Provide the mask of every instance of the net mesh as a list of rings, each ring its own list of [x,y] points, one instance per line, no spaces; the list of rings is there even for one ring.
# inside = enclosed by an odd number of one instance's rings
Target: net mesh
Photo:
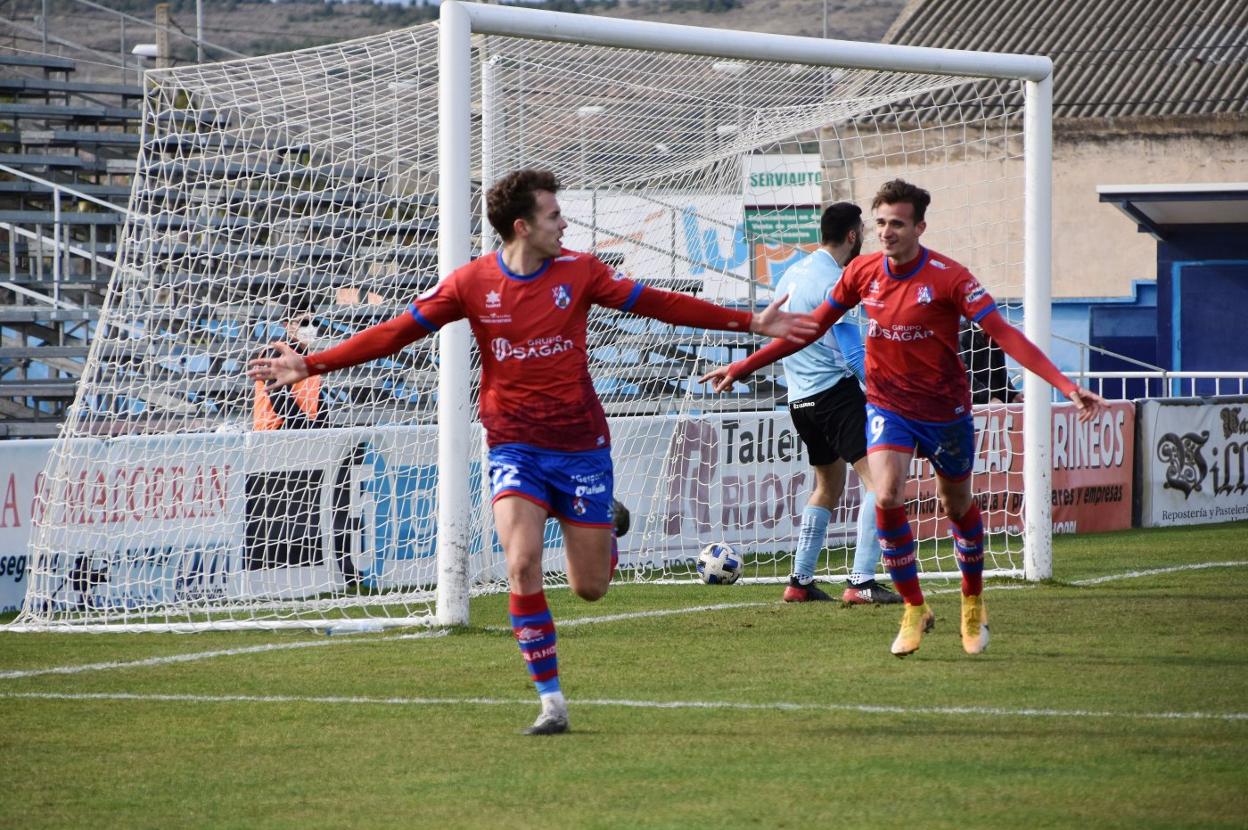
[[[283,55],[149,72],[142,147],[119,261],[77,399],[41,483],[30,587],[19,625],[303,626],[334,618],[427,619],[435,580],[437,338],[423,340],[399,354],[321,378],[318,386],[269,397],[245,379],[245,362],[279,339],[317,350],[396,313],[437,279],[437,27],[432,25]],[[782,271],[817,246],[821,206],[843,199],[865,206],[881,182],[900,175],[933,191],[925,243],[967,265],[989,287],[1013,324],[1022,320],[1022,118],[1017,83],[714,58],[493,36],[474,38],[472,173],[477,216],[482,183],[518,167],[545,167],[559,174],[568,248],[586,250],[648,285],[750,309],[766,304]],[[617,496],[633,514],[617,580],[685,579],[701,546],[725,541],[747,556],[746,578],[786,577],[812,472],[786,412],[783,374],[773,366],[724,395],[709,394],[696,377],[761,345],[748,335],[693,331],[599,308],[590,319],[590,372],[612,423]],[[988,492],[989,569],[1020,570],[1020,488],[1008,458],[1020,448],[1021,411],[997,407],[981,412],[978,492]],[[473,462],[466,471],[473,496],[470,568],[474,592],[505,589],[505,571],[481,479],[481,435],[474,429]],[[956,571],[929,465],[915,461],[911,508],[924,572]],[[859,489],[854,475],[834,516],[820,574],[839,578],[849,569]],[[559,526],[547,529],[548,582],[563,583]],[[495,244],[478,222],[475,252]]]

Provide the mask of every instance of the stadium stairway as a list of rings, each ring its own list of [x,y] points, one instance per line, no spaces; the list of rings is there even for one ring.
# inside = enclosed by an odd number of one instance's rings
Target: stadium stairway
[[[94,396],[83,406],[105,408],[114,433],[148,428],[164,422],[157,411],[210,411],[211,420],[181,425],[193,429],[249,420],[252,393],[237,356],[254,354],[282,333],[280,323],[294,297],[317,297],[313,312],[326,335],[339,336],[392,312],[394,308],[343,303],[339,291],[363,298],[385,288],[415,295],[436,281],[436,202],[421,198],[399,198],[385,192],[385,172],[317,158],[293,135],[284,140],[217,129],[231,124],[231,115],[184,106],[185,100],[153,100],[149,143],[138,167],[144,90],[127,84],[75,82],[73,61],[52,56],[0,55],[0,437],[55,435],[74,397],[110,281],[141,272],[151,293],[141,326],[110,332],[98,354],[99,372],[117,377],[143,377],[149,400],[128,399],[123,395]],[[430,365],[419,350],[396,358],[406,368],[405,381],[379,389],[345,380],[334,389],[352,422],[432,410],[436,379],[417,367]],[[128,214],[149,245],[127,251],[119,244]],[[221,197],[221,183],[245,183]]]
[[[55,435],[72,401],[116,255],[138,147],[143,89],[137,85],[75,82],[75,62],[61,57],[0,54],[0,437],[31,437]]]
[[[393,314],[398,305],[436,282],[436,197],[397,195],[390,184],[393,168],[329,158],[311,149],[306,137],[237,123],[238,114],[197,107],[192,95],[153,90],[145,148],[140,146],[144,91],[135,85],[73,82],[74,64],[64,58],[0,55],[0,437],[55,435],[67,414],[93,340],[99,340],[97,371],[119,390],[84,400],[85,423],[106,423],[110,435],[158,429],[199,430],[250,422],[252,391],[242,372],[244,361],[281,336],[289,308],[306,301],[322,335],[334,340]],[[685,391],[696,377],[729,356],[697,347],[697,335],[606,311],[614,330],[590,356],[595,385],[610,396],[611,415],[662,415],[660,401]],[[438,396],[428,340],[390,359],[394,371],[383,384],[346,372],[325,381],[330,425],[432,420]],[[125,313],[140,323],[116,324],[97,338],[96,326],[109,281],[135,306]],[[745,397],[767,401],[772,379],[759,376]],[[121,237],[128,218],[144,245],[121,247]],[[656,287],[696,292],[696,288],[657,280]],[[716,399],[704,401],[703,410],[727,406]],[[751,406],[738,395],[732,407]]]

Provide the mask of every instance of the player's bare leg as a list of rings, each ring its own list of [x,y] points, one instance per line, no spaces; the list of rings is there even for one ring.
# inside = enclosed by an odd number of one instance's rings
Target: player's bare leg
[[[511,592],[509,607],[513,631],[541,701],[542,709],[533,725],[524,730],[526,734],[543,735],[565,733],[569,727],[566,703],[559,684],[555,626],[543,591],[542,562],[543,539],[547,512],[545,508],[519,496],[503,496],[495,501],[493,508],[496,527],[505,555]]]
[[[493,509],[495,524],[506,560],[509,586],[512,593],[530,594],[543,590],[542,560],[544,529],[548,514],[545,508],[526,499],[516,496],[503,496],[494,502]]]
[[[607,593],[612,573],[612,552],[613,534],[611,528],[586,527],[561,521],[567,556],[567,572],[570,588],[577,596],[588,601],[596,601]]]
[[[905,657],[918,649],[923,635],[934,627],[935,616],[926,606],[918,579],[916,545],[904,506],[904,489],[913,452],[888,449],[878,449],[868,454],[869,470],[875,486],[876,498],[877,526],[882,552],[882,558],[898,592],[906,602],[899,632],[890,649],[897,657]]]
[[[955,482],[938,476],[937,481],[938,495],[945,513],[953,525],[955,549],[959,568],[962,572],[961,635],[964,650],[969,654],[981,654],[987,647],[990,639],[987,613],[982,594],[982,575],[984,564],[983,528],[979,508],[973,498],[970,476]]]

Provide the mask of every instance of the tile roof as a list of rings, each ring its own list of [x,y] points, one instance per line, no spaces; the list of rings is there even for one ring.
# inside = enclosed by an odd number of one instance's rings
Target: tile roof
[[[1048,55],[1054,62],[1054,116],[1058,119],[1080,118],[1205,116],[1248,112],[1248,0],[912,0],[884,38],[889,43],[945,48]]]

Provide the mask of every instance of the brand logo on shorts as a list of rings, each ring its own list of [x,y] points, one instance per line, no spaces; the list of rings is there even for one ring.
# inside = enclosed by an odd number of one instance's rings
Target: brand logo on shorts
[[[570,284],[559,284],[552,289],[552,292],[555,306],[562,310],[568,308],[572,300]]]

